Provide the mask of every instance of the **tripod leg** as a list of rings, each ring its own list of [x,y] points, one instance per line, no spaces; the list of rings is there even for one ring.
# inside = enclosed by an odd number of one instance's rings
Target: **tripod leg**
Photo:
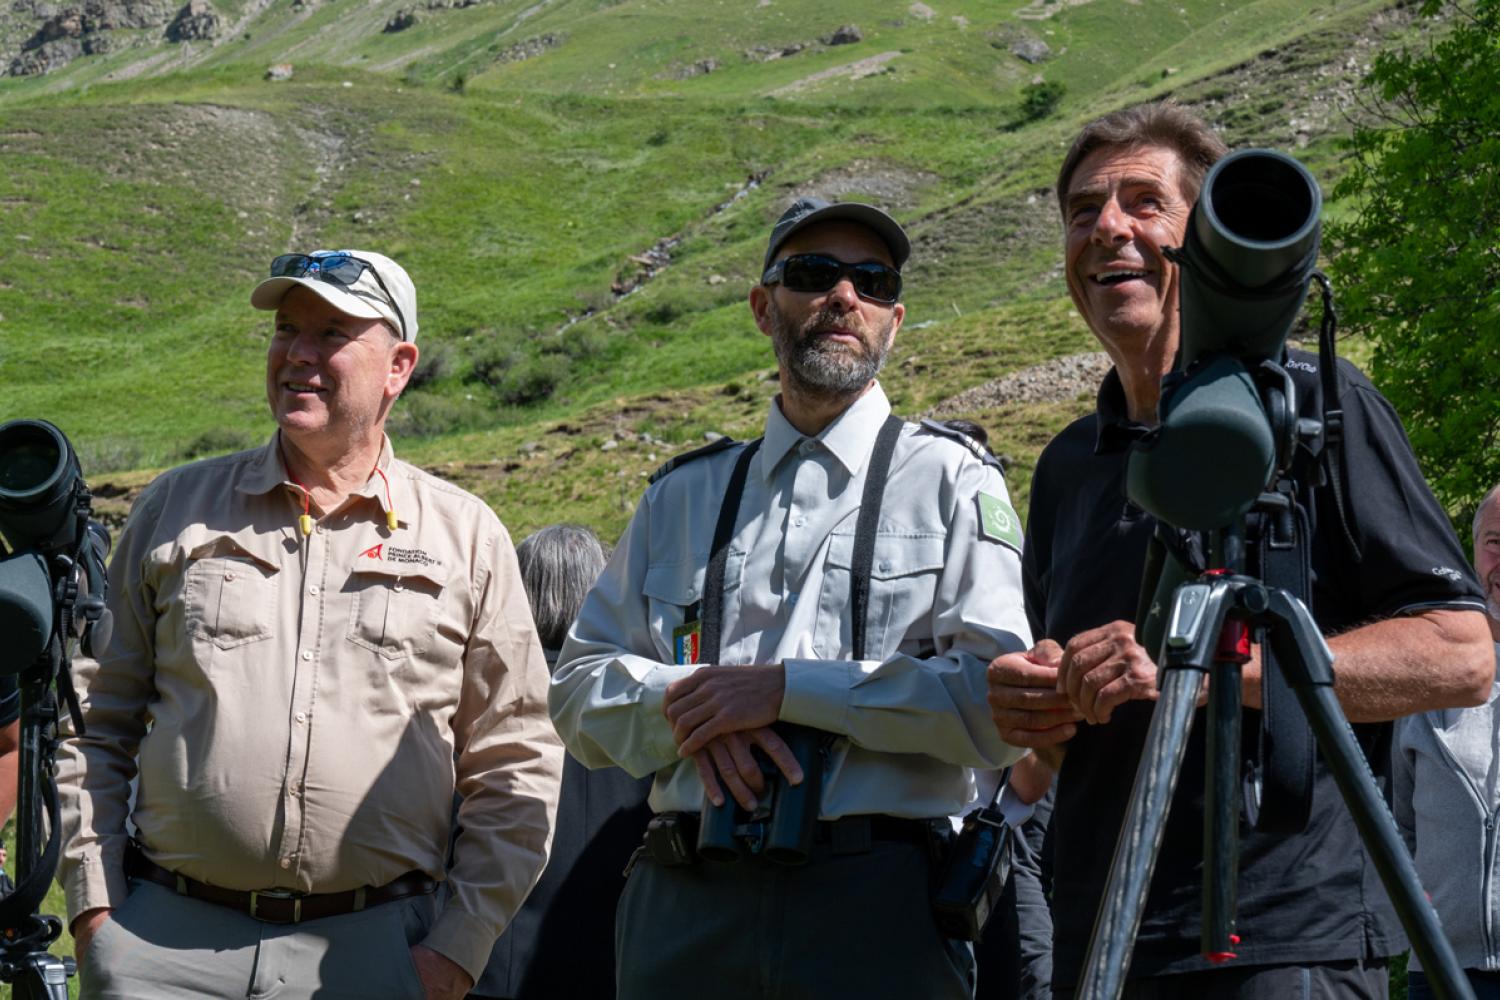
[[[1218,963],[1235,958],[1235,927],[1239,847],[1238,840],[1240,811],[1241,667],[1249,658],[1249,633],[1244,621],[1231,620],[1224,622],[1212,674],[1207,715],[1204,832],[1204,876],[1202,896],[1203,919],[1201,950],[1209,960]]]
[[[1377,783],[1333,691],[1332,657],[1307,609],[1298,601],[1280,590],[1272,592],[1270,639],[1312,729],[1321,754],[1337,784],[1346,805],[1439,1000],[1473,1000],[1473,992],[1421,886],[1413,862],[1378,789]]]
[[[1078,989],[1078,1000],[1113,1000],[1120,995],[1173,794],[1191,730],[1202,674],[1194,669],[1164,670],[1159,694],[1100,907]]]

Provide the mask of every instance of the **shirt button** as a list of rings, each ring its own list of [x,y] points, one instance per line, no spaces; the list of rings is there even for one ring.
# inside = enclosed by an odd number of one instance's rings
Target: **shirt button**
[[[295,716],[295,720],[300,724],[305,723],[307,717],[305,712],[298,711]]]
[[[281,858],[279,864],[282,869],[289,869],[291,865],[291,858]]]
[[[892,565],[889,561],[882,561],[879,565],[879,570],[884,573],[888,573],[891,571]]]
[[[809,440],[804,440],[798,450],[804,455],[810,454],[815,450],[817,446],[816,442]]]
[[[697,588],[694,586],[689,586],[686,592],[688,597],[695,597],[697,593]]]
[[[398,580],[393,584],[393,590],[398,593],[404,591],[404,586],[402,582]]]
[[[227,581],[232,581],[235,579],[235,575],[232,571],[224,573],[224,579]]]
[[[801,516],[799,515],[793,519],[793,526],[799,528],[804,526],[806,522],[805,516]]]
[[[301,659],[305,661],[309,661],[313,658],[313,654],[309,650],[304,650],[301,654]]]
[[[319,592],[319,587],[316,585],[311,585],[308,589],[309,594],[313,596],[317,596]]]

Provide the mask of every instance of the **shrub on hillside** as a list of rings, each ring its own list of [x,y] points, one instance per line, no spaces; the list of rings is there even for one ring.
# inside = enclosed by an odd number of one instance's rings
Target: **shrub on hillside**
[[[180,459],[188,461],[220,455],[248,449],[259,443],[251,433],[242,429],[219,427],[202,432],[179,451]]]
[[[540,355],[521,345],[502,343],[491,339],[474,347],[471,356],[471,371],[474,379],[488,386],[499,403],[511,406],[529,405],[549,398],[565,375],[568,367],[567,356]]]
[[[453,374],[457,364],[456,353],[449,342],[433,341],[422,346],[419,355],[419,361],[408,382],[407,391],[422,389]]]
[[[1063,83],[1054,81],[1041,81],[1028,84],[1022,90],[1022,99],[1016,115],[1006,128],[1014,130],[1052,116],[1057,110],[1066,91],[1066,87]]]
[[[139,468],[145,463],[145,451],[136,440],[114,436],[89,440],[73,440],[81,468],[86,476],[109,472],[127,471]]]
[[[397,438],[420,438],[433,437],[463,429],[471,425],[479,407],[464,400],[433,394],[402,396],[393,409],[387,423],[388,433]]]

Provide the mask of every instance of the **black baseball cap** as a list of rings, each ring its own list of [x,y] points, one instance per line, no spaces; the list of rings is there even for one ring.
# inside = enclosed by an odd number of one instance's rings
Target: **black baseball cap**
[[[762,269],[769,269],[779,249],[794,233],[810,225],[827,221],[842,220],[862,225],[876,233],[888,247],[895,267],[899,270],[910,256],[910,241],[901,226],[890,216],[874,206],[855,202],[831,203],[818,198],[804,197],[796,200],[782,215],[772,230]]]

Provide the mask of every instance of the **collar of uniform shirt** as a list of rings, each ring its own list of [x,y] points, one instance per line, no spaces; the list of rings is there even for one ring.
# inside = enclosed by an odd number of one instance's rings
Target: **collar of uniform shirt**
[[[878,382],[811,440],[817,441],[837,458],[851,476],[857,475],[869,459],[876,438],[884,422],[891,412],[891,405]],[[758,459],[762,478],[768,482],[781,461],[804,437],[785,417],[777,400],[771,406]]]

